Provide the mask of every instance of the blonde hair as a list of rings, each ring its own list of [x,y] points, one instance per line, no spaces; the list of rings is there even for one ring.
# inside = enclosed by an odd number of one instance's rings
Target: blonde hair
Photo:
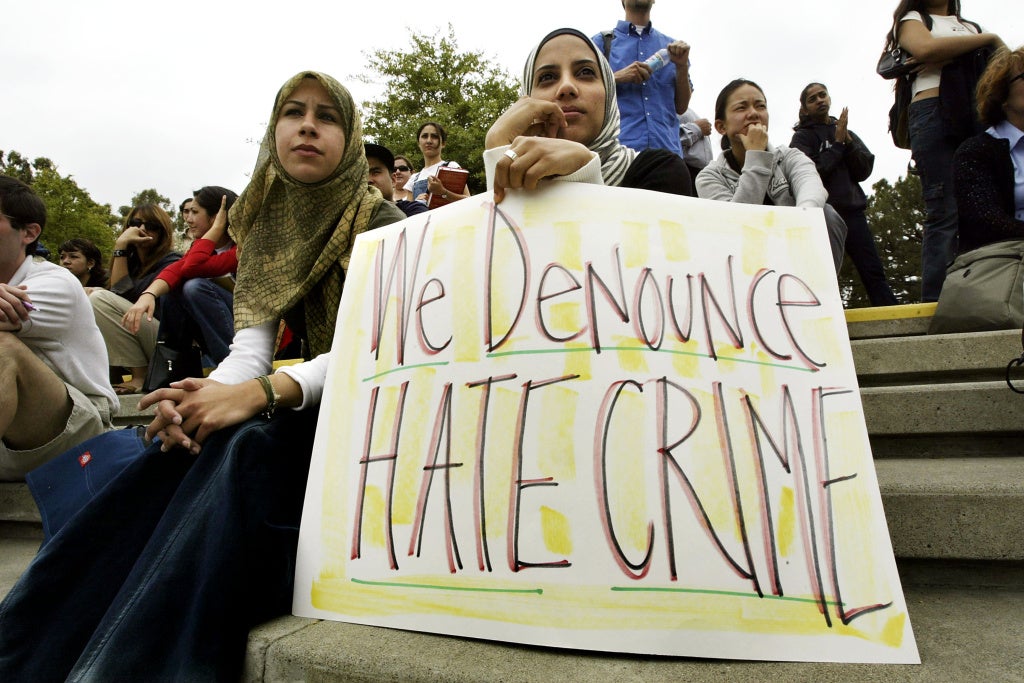
[[[979,119],[987,126],[993,126],[1006,119],[1003,107],[1008,97],[1010,80],[1015,76],[1024,73],[1024,45],[1012,51],[1000,47],[990,60],[978,83],[976,91],[977,111]]]

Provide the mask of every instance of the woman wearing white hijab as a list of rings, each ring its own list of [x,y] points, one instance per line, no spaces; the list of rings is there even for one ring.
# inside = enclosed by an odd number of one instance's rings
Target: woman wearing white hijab
[[[503,199],[506,189],[533,189],[541,179],[558,176],[568,179],[687,195],[691,187],[691,179],[683,159],[668,150],[655,149],[638,152],[619,143],[620,120],[611,68],[589,38],[575,29],[563,28],[549,33],[530,54],[525,65],[522,83],[523,97],[505,112],[487,132],[485,160],[497,202]]]

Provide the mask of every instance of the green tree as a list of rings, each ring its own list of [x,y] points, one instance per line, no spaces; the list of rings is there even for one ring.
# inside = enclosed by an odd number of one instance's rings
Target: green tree
[[[31,186],[34,175],[30,162],[18,152],[13,150],[8,152],[6,160],[4,160],[4,153],[0,150],[0,168],[4,174],[18,179]]]
[[[384,84],[383,97],[363,103],[363,126],[365,137],[389,148],[396,154],[403,154],[415,159],[418,167],[422,168],[422,159],[416,144],[416,131],[423,122],[433,120],[444,126],[448,134],[444,158],[454,160],[470,172],[469,185],[474,193],[482,192],[486,185],[482,157],[485,135],[493,121],[518,98],[519,87],[514,78],[479,52],[460,53],[453,29],[449,24],[446,36],[439,32],[429,35],[411,30],[408,44],[377,50],[367,55],[369,73],[358,77],[362,82]]]
[[[873,193],[869,197],[866,212],[868,224],[871,230],[891,288],[901,303],[911,303],[920,300],[921,247],[923,230],[924,210],[920,180],[916,175],[910,174],[891,183],[886,179],[881,179],[872,186]],[[870,306],[870,302],[851,261],[846,258],[839,277],[840,291],[847,308],[856,308]]]
[[[37,158],[30,163],[21,154],[12,150],[5,156],[0,150],[0,173],[16,177],[31,185],[47,206],[47,222],[39,241],[50,250],[52,258],[56,259],[59,245],[70,238],[83,237],[91,240],[109,257],[120,221],[112,213],[110,204],[97,204],[85,189],[80,188],[70,175],[61,175],[56,164],[44,157]]]
[[[150,188],[142,190],[134,195],[128,205],[119,207],[118,211],[122,219],[127,217],[133,208],[141,205],[154,204],[164,209],[173,220],[176,215],[176,205],[167,197],[160,194],[156,189]]]

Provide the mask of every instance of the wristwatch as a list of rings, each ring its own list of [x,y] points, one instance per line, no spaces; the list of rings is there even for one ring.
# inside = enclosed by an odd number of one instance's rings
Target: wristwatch
[[[129,254],[128,250],[124,249],[114,249],[112,253],[113,257],[127,257]]]

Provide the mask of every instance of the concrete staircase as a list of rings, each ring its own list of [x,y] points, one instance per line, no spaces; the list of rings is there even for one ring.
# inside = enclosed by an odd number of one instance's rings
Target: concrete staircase
[[[1024,681],[1024,397],[1010,391],[1003,380],[1006,363],[1021,353],[1020,331],[924,336],[932,306],[906,306],[848,312],[847,319],[887,520],[922,661],[921,666],[887,666],[748,662],[624,656],[510,645],[283,616],[251,631],[244,673],[247,681],[671,681]],[[41,534],[38,514],[24,484],[0,484],[0,594],[5,593],[32,557]],[[127,400],[119,424],[140,424],[147,420]]]

